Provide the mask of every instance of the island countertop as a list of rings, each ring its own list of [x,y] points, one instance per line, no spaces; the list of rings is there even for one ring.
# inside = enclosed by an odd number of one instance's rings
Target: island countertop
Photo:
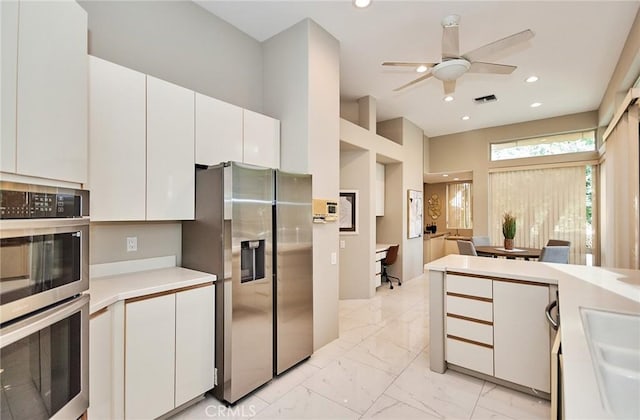
[[[640,271],[575,265],[536,262],[455,255],[448,255],[425,265],[425,271],[459,272],[490,277],[496,277],[558,285],[560,317],[561,321],[560,327],[563,356],[563,395],[566,418],[613,418],[613,414],[606,410],[601,397],[581,316],[580,309],[586,307],[600,310],[640,314]]]

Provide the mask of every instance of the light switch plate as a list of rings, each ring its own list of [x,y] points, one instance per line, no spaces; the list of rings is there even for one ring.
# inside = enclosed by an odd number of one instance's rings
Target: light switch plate
[[[336,265],[337,263],[337,254],[336,252],[332,252],[331,255],[331,263],[332,265]]]

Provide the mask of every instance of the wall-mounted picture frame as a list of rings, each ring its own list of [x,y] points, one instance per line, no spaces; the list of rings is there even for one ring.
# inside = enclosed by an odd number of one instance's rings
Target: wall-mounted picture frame
[[[339,228],[340,234],[358,234],[358,190],[340,190],[339,195]]]
[[[408,209],[408,237],[409,239],[421,237],[423,232],[423,192],[418,190],[409,190],[407,195],[408,199],[407,207]]]

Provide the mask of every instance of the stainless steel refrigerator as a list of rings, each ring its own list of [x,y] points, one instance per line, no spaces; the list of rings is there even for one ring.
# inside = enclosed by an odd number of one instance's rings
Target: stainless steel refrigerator
[[[230,162],[196,170],[196,209],[195,220],[182,222],[182,263],[184,267],[216,274],[216,330],[215,363],[217,371],[217,384],[213,391],[214,396],[229,403],[234,403],[272,378],[311,355],[313,344],[312,293],[312,239],[311,176]]]

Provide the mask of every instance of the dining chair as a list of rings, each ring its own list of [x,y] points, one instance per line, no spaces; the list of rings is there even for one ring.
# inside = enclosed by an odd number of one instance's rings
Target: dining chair
[[[463,255],[478,256],[474,245],[473,242],[464,240],[457,240],[458,250],[459,250],[459,254]]]
[[[488,236],[473,236],[472,239],[474,246],[490,246],[491,244],[490,237]]]
[[[393,280],[395,279],[400,287],[402,284],[401,280],[397,277],[389,275],[387,271],[387,268],[392,265],[396,262],[399,248],[399,245],[393,245],[388,248],[387,253],[385,258],[381,261],[382,269],[381,277],[386,278],[390,285],[389,289],[393,289]]]
[[[569,254],[570,246],[546,246],[542,248],[540,256],[538,261],[543,262],[547,262],[568,264],[569,260]]]
[[[547,246],[570,246],[572,242],[568,241],[555,239],[549,239],[546,245]]]

